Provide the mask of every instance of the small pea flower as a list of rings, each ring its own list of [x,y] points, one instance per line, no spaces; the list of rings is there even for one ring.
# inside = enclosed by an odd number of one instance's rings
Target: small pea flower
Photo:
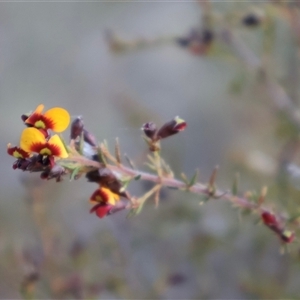
[[[95,182],[102,186],[103,188],[107,188],[108,189],[113,193],[120,196],[121,197],[128,198],[128,194],[127,193],[123,188],[123,186],[121,182],[113,172],[104,166],[100,168],[100,169],[88,172],[86,175],[86,179],[87,178],[89,182]]]
[[[37,153],[43,156],[54,157],[67,158],[68,154],[63,143],[58,135],[53,135],[48,141],[42,132],[35,128],[31,127],[23,130],[20,142],[21,148],[27,152],[32,153]]]
[[[111,210],[116,204],[120,199],[120,196],[114,193],[107,188],[101,187],[95,191],[92,195],[90,199],[90,202],[94,204],[95,202],[96,204],[91,208],[90,213],[91,213],[95,212],[98,217],[102,218],[110,213]]]
[[[44,105],[40,104],[35,110],[35,111],[28,116],[26,115],[22,115],[22,120],[30,127],[34,127],[40,130],[45,133],[45,136],[48,136],[47,131],[49,129],[55,132],[61,132],[65,130],[68,126],[70,122],[70,116],[67,110],[59,107],[55,107],[50,109],[43,113]]]
[[[95,191],[92,195],[90,199],[91,202],[104,203],[114,205],[120,200],[120,196],[117,194],[116,194],[109,189],[104,187],[101,187]]]

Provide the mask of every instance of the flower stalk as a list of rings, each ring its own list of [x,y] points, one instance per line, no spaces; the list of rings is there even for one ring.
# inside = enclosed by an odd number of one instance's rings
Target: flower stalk
[[[186,122],[178,116],[167,122],[159,128],[152,122],[145,123],[142,128],[150,152],[147,164],[155,173],[148,173],[133,168],[133,164],[128,157],[130,167],[125,166],[122,162],[122,155],[118,139],[116,139],[114,154],[110,152],[106,141],[97,144],[92,134],[85,129],[82,119],[78,117],[73,122],[71,126],[71,139],[68,145],[62,137],[51,133],[51,130],[65,128],[69,119],[68,115],[65,110],[60,108],[50,109],[46,113],[50,111],[51,119],[48,120],[49,114],[45,116],[41,114],[42,104],[33,113],[25,118],[25,123],[31,121],[30,126],[26,127],[21,135],[20,147],[12,147],[8,145],[7,153],[17,159],[12,168],[33,172],[41,172],[41,179],[55,179],[60,182],[64,176],[69,175],[71,180],[75,180],[85,175],[88,181],[99,185],[90,198],[90,202],[94,205],[89,211],[102,218],[125,209],[129,210],[129,216],[140,213],[147,199],[153,196],[155,206],[158,207],[159,203],[160,192],[163,187],[171,188],[200,195],[202,199],[201,204],[211,199],[224,200],[230,202],[233,206],[258,214],[263,224],[275,233],[284,244],[291,243],[295,237],[295,233],[286,227],[288,220],[272,211],[263,205],[268,190],[264,186],[258,195],[248,192],[242,196],[238,196],[238,182],[235,178],[231,192],[217,189],[216,182],[218,167],[214,168],[207,184],[198,181],[198,169],[190,179],[182,173],[182,181],[174,177],[172,170],[165,162],[161,156],[160,149],[162,140],[183,131],[187,126]],[[127,190],[132,180],[143,180],[153,182],[154,186],[148,191],[139,197],[131,196]],[[58,113],[58,119],[63,125],[59,128],[52,125],[58,123],[54,112]],[[66,121],[61,117],[67,115]],[[40,126],[46,123],[48,127]]]

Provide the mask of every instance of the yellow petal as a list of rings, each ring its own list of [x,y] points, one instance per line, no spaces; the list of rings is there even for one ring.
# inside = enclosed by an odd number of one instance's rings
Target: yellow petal
[[[65,130],[68,126],[70,122],[70,116],[67,110],[64,109],[59,107],[56,107],[48,110],[44,113],[44,117],[45,117],[49,119],[53,122],[53,128],[50,128],[54,131],[57,132],[61,132]]]
[[[25,128],[22,133],[21,135],[20,142],[20,146],[24,151],[28,152],[32,152],[31,149],[32,144],[37,143],[44,143],[46,142],[44,134],[37,129],[33,127],[29,127],[31,128]]]
[[[60,137],[56,134],[49,139],[48,144],[58,148],[60,153],[60,154],[56,156],[63,158],[67,158],[68,156],[68,154],[62,141]]]
[[[99,188],[103,191],[102,192],[106,193],[107,201],[108,204],[115,205],[116,203],[116,201],[118,201],[120,197],[116,194],[111,191],[110,189],[102,187],[103,188]]]

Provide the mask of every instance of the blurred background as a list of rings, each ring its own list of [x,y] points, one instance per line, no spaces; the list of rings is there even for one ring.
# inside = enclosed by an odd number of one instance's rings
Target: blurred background
[[[180,2],[13,2],[0,4],[0,108],[1,121],[0,218],[0,298],[5,299],[35,298],[42,299],[90,298],[113,299],[251,299],[300,298],[299,246],[297,241],[291,246],[288,254],[280,254],[281,242],[269,229],[259,224],[259,217],[246,216],[223,200],[213,200],[199,207],[200,196],[164,189],[159,208],[150,199],[140,215],[130,219],[122,212],[102,219],[90,214],[88,199],[97,187],[83,178],[73,183],[66,178],[62,183],[41,180],[38,175],[12,169],[13,158],[6,154],[6,143],[18,144],[23,125],[20,116],[42,103],[48,108],[59,106],[66,108],[74,118],[81,114],[87,128],[101,141],[105,138],[113,148],[115,137],[119,138],[123,154],[127,153],[139,168],[147,170],[144,163],[147,151],[140,129],[143,123],[153,121],[160,125],[178,115],[188,122],[187,131],[163,141],[162,155],[171,166],[177,177],[184,171],[190,177],[198,167],[201,181],[206,183],[215,165],[220,165],[217,181],[218,187],[224,190],[230,189],[236,172],[240,174],[240,191],[259,190],[265,185],[269,186],[268,205],[291,215],[299,213],[299,178],[287,175],[283,170],[287,163],[293,163],[297,171],[297,155],[299,150],[298,127],[276,97],[276,87],[282,86],[296,110],[299,104],[299,61],[300,13],[296,3],[266,1],[260,4],[255,1],[214,3]],[[129,187],[130,193],[139,196],[149,188],[149,184],[140,181]],[[233,52],[224,30],[229,30],[243,45]],[[264,88],[266,72],[275,85],[275,93]],[[68,138],[68,130],[63,135]]]

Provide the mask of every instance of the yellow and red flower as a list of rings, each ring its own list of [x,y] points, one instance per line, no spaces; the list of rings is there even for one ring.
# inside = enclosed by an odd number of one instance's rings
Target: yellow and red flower
[[[42,132],[37,129],[33,127],[28,128],[24,129],[21,136],[20,145],[23,150],[30,153],[34,152],[39,154],[43,156],[54,156],[62,158],[68,157],[68,154],[63,143],[58,135],[53,135],[48,141]]]
[[[30,153],[27,152],[21,148],[16,146],[12,147],[11,148],[11,144],[8,144],[7,147],[7,153],[12,156],[18,159],[25,159],[29,157],[30,157]]]
[[[92,195],[90,199],[90,203],[96,204],[91,208],[90,213],[91,213],[95,212],[98,217],[102,218],[107,215],[120,199],[120,196],[114,193],[110,190],[107,188],[101,187],[95,191]]]
[[[70,122],[70,116],[67,110],[64,109],[59,107],[55,107],[48,110],[44,113],[43,114],[44,105],[40,103],[33,113],[28,116],[28,118],[24,117],[24,122],[28,125],[36,128],[41,130],[45,132],[49,129],[55,132],[61,132],[65,130],[68,126]]]
[[[114,205],[120,200],[120,196],[119,195],[114,193],[109,189],[104,187],[101,187],[95,191],[92,195],[90,199],[91,202],[101,203],[105,203],[109,204]]]

